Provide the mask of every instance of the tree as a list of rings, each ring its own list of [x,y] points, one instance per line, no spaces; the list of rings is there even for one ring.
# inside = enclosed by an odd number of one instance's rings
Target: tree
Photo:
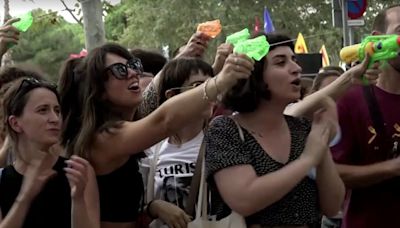
[[[200,0],[196,1],[178,0],[124,0],[106,17],[107,31],[107,37],[119,42],[129,47],[155,48],[161,50],[163,46],[168,46],[171,52],[185,43],[190,36],[195,30],[198,23],[218,18],[222,21],[223,31],[210,45],[208,56],[209,62],[215,52],[215,48],[219,43],[224,42],[227,35],[247,27],[252,29],[254,25],[254,15],[263,18],[263,9],[266,5],[270,11],[272,20],[276,29],[287,33],[292,37],[297,37],[298,32],[302,32],[311,52],[318,52],[322,44],[326,45],[332,64],[338,64],[339,60],[338,54],[342,46],[342,29],[332,27],[331,0],[295,0],[287,1],[265,0],[255,0],[250,2],[246,0]],[[368,0],[369,6],[365,16],[366,27],[355,28],[356,36],[361,37],[369,33],[374,15],[383,8],[398,2],[398,0]],[[114,28],[108,28],[111,24]]]
[[[96,47],[102,45],[105,41],[105,33],[103,19],[103,13],[102,2],[99,0],[81,0],[80,2],[82,10],[83,16],[84,27],[85,35],[85,45],[87,50],[91,50]]]
[[[67,22],[55,12],[38,9],[33,11],[34,23],[28,31],[20,35],[20,39],[19,44],[12,48],[13,49],[12,56],[15,62],[31,63],[40,67],[48,74],[52,80],[57,81],[59,69],[63,61],[67,59],[71,53],[79,53],[84,46],[84,35],[81,26],[78,24],[72,24]]]

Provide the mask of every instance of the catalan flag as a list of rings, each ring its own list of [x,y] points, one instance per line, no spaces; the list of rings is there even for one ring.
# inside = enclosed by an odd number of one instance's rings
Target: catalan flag
[[[322,54],[322,65],[323,67],[331,65],[330,64],[329,57],[324,44],[323,46],[322,44],[322,46],[319,52]]]
[[[308,51],[303,35],[300,33],[299,32],[295,45],[295,53],[308,53]]]

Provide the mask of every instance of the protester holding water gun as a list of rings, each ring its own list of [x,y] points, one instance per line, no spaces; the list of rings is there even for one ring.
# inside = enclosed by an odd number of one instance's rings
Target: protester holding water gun
[[[327,100],[325,110],[317,113],[313,122],[302,118],[286,116],[282,112],[288,104],[297,100],[300,96],[300,79],[301,67],[297,64],[294,52],[294,45],[289,37],[277,34],[261,34],[257,38],[235,43],[235,50],[242,49],[255,58],[255,66],[249,79],[241,80],[223,96],[222,102],[238,114],[231,116],[218,117],[213,120],[206,134],[206,153],[205,157],[208,185],[211,189],[211,214],[219,220],[231,214],[232,210],[246,218],[247,227],[318,227],[321,213],[333,216],[338,212],[344,197],[344,189],[329,152],[328,143],[332,136],[331,132],[335,127],[328,110],[336,108],[331,101]],[[260,45],[249,45],[256,43]]]
[[[338,110],[340,126],[342,130],[342,139],[338,145],[331,149],[340,174],[349,192],[345,205],[343,224],[344,228],[358,227],[362,228],[383,227],[400,227],[400,219],[398,215],[400,208],[400,161],[398,144],[400,140],[400,57],[395,55],[385,63],[381,64],[381,72],[376,85],[364,86],[359,85],[351,88],[338,102]],[[376,16],[372,30],[372,35],[384,35],[395,34],[400,35],[400,4],[385,9]],[[360,64],[365,68],[373,63]]]
[[[2,57],[7,51],[10,47],[10,43],[13,44],[17,44],[19,39],[19,30],[13,26],[11,25],[15,22],[19,21],[19,19],[18,18],[14,18],[9,20],[4,24],[5,25],[0,26],[0,65],[1,63],[1,59]]]

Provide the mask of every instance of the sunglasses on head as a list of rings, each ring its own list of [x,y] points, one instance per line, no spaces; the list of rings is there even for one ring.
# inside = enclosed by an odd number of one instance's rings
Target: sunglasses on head
[[[120,63],[116,63],[109,66],[105,68],[105,71],[111,71],[111,72],[115,78],[120,80],[127,79],[129,74],[128,70],[130,69],[140,75],[143,73],[143,67],[141,62],[140,59],[136,58],[131,58],[133,59],[128,60],[126,64]]]
[[[30,91],[36,88],[47,88],[52,90],[56,90],[57,88],[57,86],[55,84],[33,78],[24,78],[21,82],[21,83],[16,92],[16,95],[24,95]]]
[[[14,96],[13,99],[15,101],[19,98],[25,95],[34,89],[39,88],[46,88],[56,93],[57,93],[57,87],[55,84],[51,83],[41,80],[39,80],[35,78],[24,78],[21,82],[17,90],[16,91]],[[10,102],[10,104],[14,103],[16,102]]]

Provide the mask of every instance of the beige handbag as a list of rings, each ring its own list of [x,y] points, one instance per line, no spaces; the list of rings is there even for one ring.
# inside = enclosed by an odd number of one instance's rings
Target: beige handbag
[[[200,182],[199,195],[196,208],[196,214],[195,218],[192,222],[188,223],[188,228],[245,228],[246,224],[244,218],[240,215],[234,211],[228,216],[218,221],[214,220],[209,220],[207,215],[208,193],[207,184],[205,180],[205,166],[204,161],[201,164],[201,175]]]

